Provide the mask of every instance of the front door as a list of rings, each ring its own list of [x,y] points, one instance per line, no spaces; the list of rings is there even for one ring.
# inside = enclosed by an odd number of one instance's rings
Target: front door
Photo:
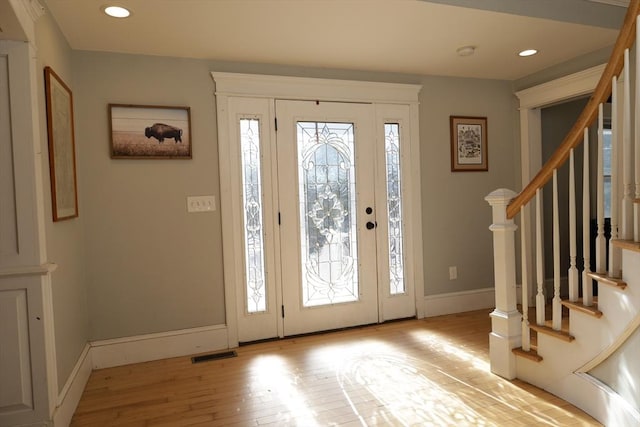
[[[420,243],[419,233],[411,233],[405,217],[412,208],[410,199],[403,201],[403,196],[412,183],[408,160],[410,107],[406,105],[289,100],[243,97],[230,97],[223,102],[220,116],[228,120],[229,125],[221,135],[221,156],[230,162],[221,164],[221,177],[228,180],[223,207],[223,222],[230,225],[224,244],[234,254],[232,263],[227,263],[225,275],[234,286],[226,288],[235,303],[228,316],[237,321],[238,343],[379,322],[416,315],[415,266],[410,255]]]
[[[376,251],[375,148],[373,105],[306,101],[276,101],[278,169],[281,220],[280,231],[282,274],[282,296],[284,316],[284,336],[378,322],[378,281]]]

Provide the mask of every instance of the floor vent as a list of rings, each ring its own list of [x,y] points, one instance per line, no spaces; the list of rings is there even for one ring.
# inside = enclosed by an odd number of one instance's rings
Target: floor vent
[[[237,357],[237,353],[234,351],[228,351],[224,352],[197,356],[190,358],[193,364],[205,362],[215,360],[230,358]]]

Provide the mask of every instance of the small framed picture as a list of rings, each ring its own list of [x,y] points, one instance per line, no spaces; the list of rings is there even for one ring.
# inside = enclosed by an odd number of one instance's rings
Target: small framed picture
[[[451,148],[451,169],[453,172],[462,171],[488,171],[487,117],[472,117],[450,116]]]
[[[190,118],[190,107],[151,106],[116,104],[109,104],[109,113],[111,137],[111,158],[118,159],[192,159],[192,148]]]
[[[74,218],[78,216],[78,208],[74,133],[73,104],[72,91],[50,67],[45,67],[44,71],[45,77],[45,88],[49,158],[53,222]]]

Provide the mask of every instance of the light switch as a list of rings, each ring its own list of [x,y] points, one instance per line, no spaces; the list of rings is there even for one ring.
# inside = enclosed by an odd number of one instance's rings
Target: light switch
[[[211,195],[205,196],[187,196],[187,211],[191,213],[198,212],[212,212],[216,210],[215,200],[215,196]]]

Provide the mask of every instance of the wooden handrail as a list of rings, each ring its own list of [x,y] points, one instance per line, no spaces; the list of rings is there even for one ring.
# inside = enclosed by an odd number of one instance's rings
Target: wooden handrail
[[[631,0],[621,29],[609,60],[592,96],[575,123],[558,148],[527,186],[512,200],[507,208],[507,215],[509,219],[514,218],[524,205],[530,201],[536,194],[536,190],[543,187],[549,180],[553,174],[553,170],[557,169],[569,158],[570,150],[576,147],[582,142],[584,129],[592,124],[597,117],[599,104],[603,103],[607,100],[611,93],[612,78],[620,74],[624,61],[624,51],[632,46],[635,40],[636,28],[635,22],[640,10],[640,0]]]

